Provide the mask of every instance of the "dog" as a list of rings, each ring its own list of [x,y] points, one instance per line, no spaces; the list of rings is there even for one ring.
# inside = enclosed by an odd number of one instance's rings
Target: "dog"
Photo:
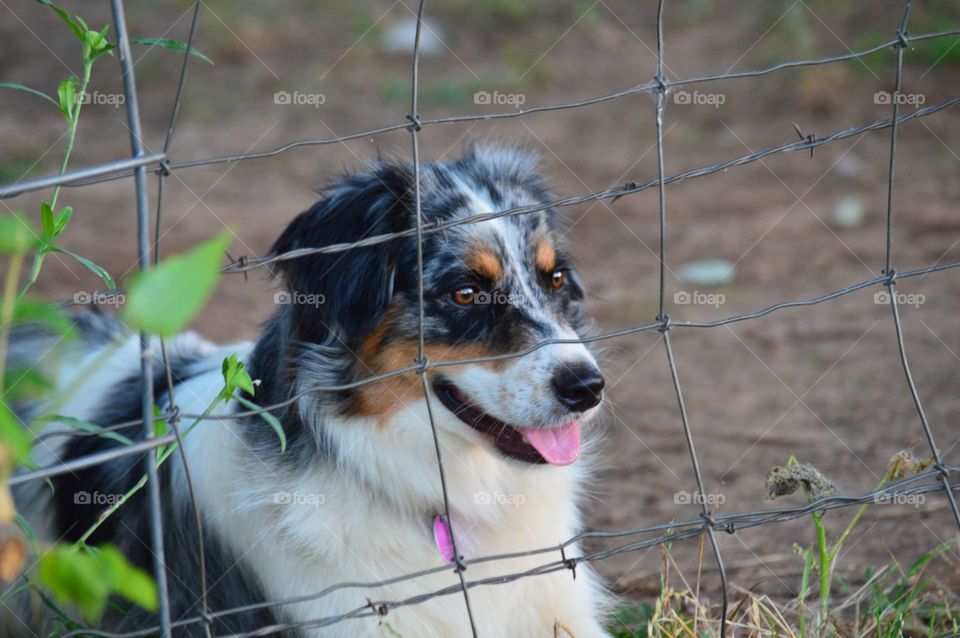
[[[282,451],[275,429],[234,400],[224,404],[182,439],[190,479],[177,451],[159,468],[165,555],[175,636],[203,636],[198,538],[190,487],[199,509],[210,629],[214,635],[242,634],[267,628],[266,635],[351,637],[373,635],[446,638],[472,635],[451,545],[467,563],[462,575],[469,583],[527,571],[560,559],[559,551],[471,564],[469,559],[555,546],[581,531],[580,500],[588,477],[605,382],[594,356],[582,342],[590,325],[581,308],[585,292],[568,254],[559,213],[552,209],[467,223],[474,216],[552,200],[534,156],[496,146],[476,146],[454,161],[424,164],[419,171],[421,220],[446,228],[422,234],[423,359],[418,358],[421,321],[414,168],[402,162],[379,160],[362,172],[341,176],[321,192],[321,200],[289,224],[272,247],[272,256],[389,234],[389,241],[347,251],[309,254],[273,262],[282,285],[276,310],[256,342],[218,346],[190,332],[166,342],[176,407],[184,414],[203,413],[222,388],[221,361],[236,353],[257,383],[251,400],[274,409],[287,444]],[[495,584],[478,583],[467,590],[476,631],[485,638],[546,638],[564,630],[579,638],[600,638],[607,594],[588,564]],[[72,342],[56,375],[58,388],[72,390],[57,412],[106,427],[141,419],[140,341],[109,314],[89,312],[72,315],[80,338]],[[17,506],[43,539],[72,543],[98,522],[107,499],[127,492],[144,474],[144,455],[129,455],[17,488]],[[149,501],[143,489],[98,525],[87,544],[112,543],[142,569],[152,570]],[[34,454],[42,467],[121,447],[113,437],[45,436]],[[118,602],[101,621],[112,632],[156,627],[157,615]],[[29,361],[52,345],[52,336],[25,326],[12,334],[11,360]],[[164,366],[154,365],[153,392],[159,409],[172,409]],[[443,460],[451,520],[446,515],[431,418]],[[140,424],[116,430],[132,440],[143,439]],[[24,420],[43,413],[45,406],[20,406]],[[434,569],[415,578],[390,582],[395,576]],[[159,361],[161,344],[151,340],[149,349]],[[25,612],[6,626],[32,622]],[[417,601],[419,594],[440,591],[443,595]],[[332,623],[349,612],[362,616]],[[54,422],[44,432],[64,431]],[[370,584],[336,588],[342,582]]]

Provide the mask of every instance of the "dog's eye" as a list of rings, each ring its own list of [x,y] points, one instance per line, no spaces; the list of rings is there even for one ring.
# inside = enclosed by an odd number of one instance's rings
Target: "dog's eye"
[[[565,281],[565,273],[561,270],[557,270],[552,273],[551,278],[551,284],[554,289],[559,289],[564,285]]]
[[[474,303],[477,291],[473,286],[465,286],[460,288],[459,288],[451,293],[451,299],[459,305],[466,306],[470,305]]]

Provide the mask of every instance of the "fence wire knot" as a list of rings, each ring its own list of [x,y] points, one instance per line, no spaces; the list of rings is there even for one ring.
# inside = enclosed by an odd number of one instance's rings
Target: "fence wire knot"
[[[620,194],[616,195],[612,198],[610,203],[613,204],[631,191],[635,190],[637,187],[637,183],[631,181],[624,184],[621,188]]]
[[[950,477],[951,471],[949,467],[942,462],[936,462],[933,467],[936,471],[939,477],[946,479]]]
[[[177,425],[181,421],[182,417],[182,411],[178,405],[174,404],[169,407],[168,414],[166,418],[167,422],[172,425]]]
[[[414,361],[417,367],[416,372],[421,375],[426,373],[430,367],[431,363],[428,357],[424,354],[425,355],[418,355]]]
[[[897,29],[895,33],[898,41],[894,46],[901,48],[907,48],[909,44],[909,32],[905,30],[901,29]]]
[[[898,276],[898,272],[896,268],[891,268],[888,270],[884,270],[883,273],[886,277],[884,284],[885,286],[889,287],[895,284]]]
[[[571,571],[573,579],[576,580],[576,575],[577,559],[573,557],[568,558],[565,553],[565,548],[561,546],[560,550],[561,556],[561,561],[564,566]]]
[[[243,273],[244,281],[248,281],[248,274],[247,270],[249,262],[247,255],[241,255],[238,259],[234,259],[230,253],[225,250],[224,252],[230,263],[227,268],[234,269]]]
[[[654,90],[659,93],[667,93],[668,85],[662,73],[658,73],[653,77],[653,81],[655,84]]]
[[[655,320],[660,324],[657,328],[657,332],[664,333],[670,330],[671,326],[671,320],[669,316],[665,313],[661,315],[658,315]]]
[[[420,132],[422,129],[422,122],[419,114],[413,113],[415,114],[408,114],[405,118],[411,122],[411,124],[407,126],[407,130],[411,131]]]
[[[376,614],[381,617],[385,617],[389,611],[389,605],[386,603],[382,603],[378,604],[373,602],[371,599],[367,598],[367,606]]]
[[[171,165],[168,159],[164,159],[159,162],[156,173],[164,177],[167,177],[171,175]]]
[[[811,160],[814,156],[815,146],[819,140],[815,134],[804,135],[799,125],[795,122],[793,122],[793,126],[801,142],[809,146]]]

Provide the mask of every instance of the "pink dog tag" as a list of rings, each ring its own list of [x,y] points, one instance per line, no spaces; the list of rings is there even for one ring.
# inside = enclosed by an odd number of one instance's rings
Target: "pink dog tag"
[[[433,528],[435,543],[442,557],[449,563],[453,563],[455,559],[453,540],[451,528],[442,515],[436,515]]]

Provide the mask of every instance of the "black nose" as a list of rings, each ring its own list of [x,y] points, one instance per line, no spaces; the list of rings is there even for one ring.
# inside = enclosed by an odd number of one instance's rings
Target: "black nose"
[[[572,411],[583,412],[599,404],[602,399],[602,393],[605,383],[600,371],[592,365],[578,365],[580,366],[563,367],[555,374],[553,382],[557,395],[561,402]]]

